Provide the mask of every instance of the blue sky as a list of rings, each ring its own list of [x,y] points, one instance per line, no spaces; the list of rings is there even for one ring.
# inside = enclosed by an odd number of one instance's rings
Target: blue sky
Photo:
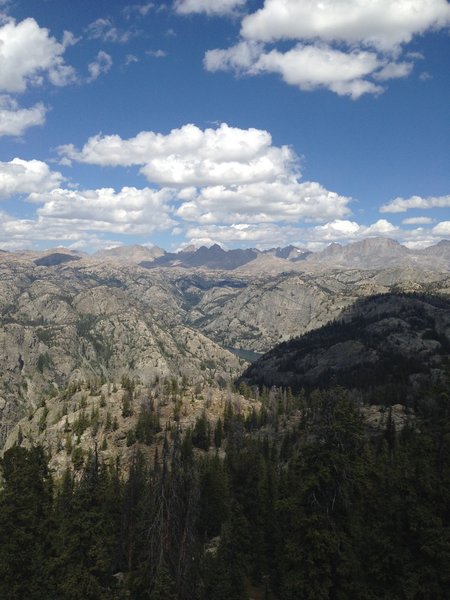
[[[5,249],[42,248],[61,245],[87,251],[120,244],[156,244],[172,251],[187,244],[219,243],[225,247],[268,247],[292,243],[316,250],[335,240],[344,243],[379,234],[414,247],[422,247],[450,237],[449,125],[450,109],[450,4],[444,0],[187,0],[130,3],[111,0],[0,0],[0,247]]]

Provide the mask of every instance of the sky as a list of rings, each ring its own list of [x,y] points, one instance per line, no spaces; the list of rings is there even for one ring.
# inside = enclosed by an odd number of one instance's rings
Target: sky
[[[450,238],[450,4],[445,0],[181,0],[130,2],[114,0],[0,0],[0,248],[7,250],[40,249],[61,246],[88,252],[125,244],[157,245],[172,251],[190,244],[266,248],[291,244],[317,251],[332,242],[347,243],[371,236],[386,236],[416,249]]]

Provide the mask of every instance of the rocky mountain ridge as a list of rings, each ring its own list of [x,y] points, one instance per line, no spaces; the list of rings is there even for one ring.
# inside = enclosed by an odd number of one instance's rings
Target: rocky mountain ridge
[[[39,264],[50,266],[73,260],[96,261],[124,264],[139,264],[146,268],[152,269],[161,267],[190,269],[195,268],[233,271],[237,269],[267,274],[267,272],[302,271],[308,272],[332,268],[356,269],[405,268],[430,269],[435,271],[446,272],[450,271],[450,240],[442,240],[435,245],[419,249],[410,249],[389,238],[372,237],[344,245],[334,242],[321,251],[313,252],[291,245],[263,250],[253,248],[225,250],[217,244],[207,247],[188,246],[178,252],[167,252],[157,246],[150,247],[137,245],[125,246],[118,246],[98,251],[91,255],[60,248],[53,249],[42,252],[22,252],[17,254],[23,258],[31,258]]]

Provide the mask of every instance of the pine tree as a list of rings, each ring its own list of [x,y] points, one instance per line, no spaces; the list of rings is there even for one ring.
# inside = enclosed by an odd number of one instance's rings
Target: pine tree
[[[3,478],[3,488],[0,495],[0,597],[12,600],[21,600],[26,597],[35,600],[44,600],[54,595],[53,580],[50,575],[51,549],[51,540],[52,479],[47,468],[47,461],[43,450],[40,446],[29,449],[14,447],[6,452],[1,462]]]

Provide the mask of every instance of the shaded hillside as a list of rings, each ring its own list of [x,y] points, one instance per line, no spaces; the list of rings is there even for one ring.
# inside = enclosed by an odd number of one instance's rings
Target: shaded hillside
[[[40,258],[35,259],[34,262],[37,266],[54,266],[73,261],[77,261],[82,258],[79,256],[73,255],[66,253],[58,252],[54,252],[56,253],[48,254]]]
[[[301,389],[324,388],[337,384],[347,388],[360,390],[366,400],[391,403],[400,402],[404,403],[416,397],[423,386],[440,382],[450,358],[450,301],[439,297],[413,295],[385,294],[359,300],[343,312],[338,320],[290,341],[280,344],[247,369],[240,380],[251,385],[280,386],[289,387],[297,391]]]

